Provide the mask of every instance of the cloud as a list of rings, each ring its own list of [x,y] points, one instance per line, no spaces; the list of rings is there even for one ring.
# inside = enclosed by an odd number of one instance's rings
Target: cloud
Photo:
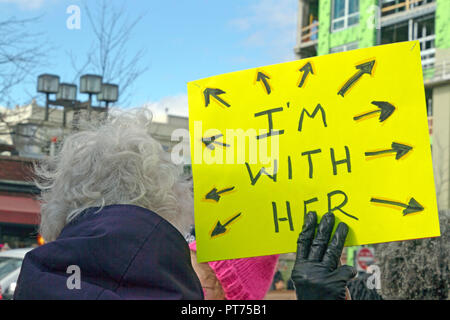
[[[145,103],[142,107],[147,108],[151,110],[154,116],[154,122],[164,122],[166,118],[166,114],[176,115],[181,116],[188,116],[188,99],[186,94],[180,94],[178,95],[165,97],[158,101]]]
[[[297,0],[261,0],[241,9],[243,15],[234,19],[229,22],[229,26],[236,31],[246,34],[242,44],[247,47],[260,47],[264,48],[273,55],[285,58],[289,56],[293,58],[293,48],[295,44],[297,17]],[[288,55],[287,56],[286,51],[292,54]]]
[[[0,0],[0,3],[10,3],[17,4],[21,10],[33,10],[38,9],[44,4],[45,0]]]
[[[249,29],[251,25],[250,19],[246,18],[238,18],[231,20],[229,23],[232,27],[240,31],[245,31]]]

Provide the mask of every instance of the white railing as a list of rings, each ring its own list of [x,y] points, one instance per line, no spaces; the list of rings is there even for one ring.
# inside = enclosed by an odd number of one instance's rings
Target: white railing
[[[392,14],[399,12],[412,10],[418,8],[422,6],[436,1],[434,0],[406,0],[393,5],[389,5],[390,2],[395,2],[393,1],[383,1],[383,4],[385,4],[381,10],[382,16],[384,16]]]
[[[445,60],[435,66],[435,70],[434,77],[437,78],[444,80],[446,80],[450,79],[450,60]]]
[[[422,65],[423,69],[426,69],[433,68],[435,64],[435,48],[431,48],[426,50],[421,51],[421,55]]]
[[[433,64],[432,66],[424,67],[423,66],[423,71],[425,75],[429,73],[429,72],[433,72],[433,75],[428,80],[435,82],[436,81],[441,81],[450,80],[450,60],[445,60],[438,63]]]
[[[311,41],[317,40],[318,38],[318,28],[319,24],[318,21],[315,21],[310,24],[306,26],[301,29],[301,42],[304,43]]]

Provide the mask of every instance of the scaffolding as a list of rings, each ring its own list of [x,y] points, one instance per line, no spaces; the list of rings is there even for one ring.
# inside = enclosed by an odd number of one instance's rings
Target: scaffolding
[[[435,0],[383,0],[381,11],[381,30],[380,43],[383,44],[404,41],[408,41],[419,40],[421,51],[422,64],[423,70],[429,70],[434,67],[435,61],[435,15],[436,5]]]

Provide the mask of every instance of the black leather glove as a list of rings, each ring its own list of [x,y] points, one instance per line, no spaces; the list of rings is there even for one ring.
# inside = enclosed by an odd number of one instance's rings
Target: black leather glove
[[[337,227],[332,240],[328,246],[328,244],[335,222],[335,218],[333,213],[326,213],[322,218],[318,227],[317,235],[314,237],[317,221],[317,216],[315,212],[309,212],[306,217],[300,234],[297,243],[297,254],[295,263],[292,273],[292,279],[295,285],[298,300],[344,300],[346,296],[346,287],[347,281],[356,276],[356,270],[350,266],[339,266],[340,258],[348,231],[348,226],[341,222]]]

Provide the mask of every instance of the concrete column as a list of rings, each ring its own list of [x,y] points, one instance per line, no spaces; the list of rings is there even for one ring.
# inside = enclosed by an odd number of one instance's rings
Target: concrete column
[[[450,82],[446,83],[433,88],[433,117],[432,150],[434,173],[438,205],[440,210],[450,208],[450,125]]]
[[[298,0],[297,28],[297,32],[296,47],[299,48],[301,43],[302,31],[304,15],[305,0]]]
[[[294,50],[296,54],[299,59],[303,58],[304,56],[301,51],[300,48],[302,41],[302,28],[308,25],[309,25],[309,16],[308,18],[309,10],[309,4],[308,0],[298,0],[297,22],[297,32],[296,45],[294,49]]]

